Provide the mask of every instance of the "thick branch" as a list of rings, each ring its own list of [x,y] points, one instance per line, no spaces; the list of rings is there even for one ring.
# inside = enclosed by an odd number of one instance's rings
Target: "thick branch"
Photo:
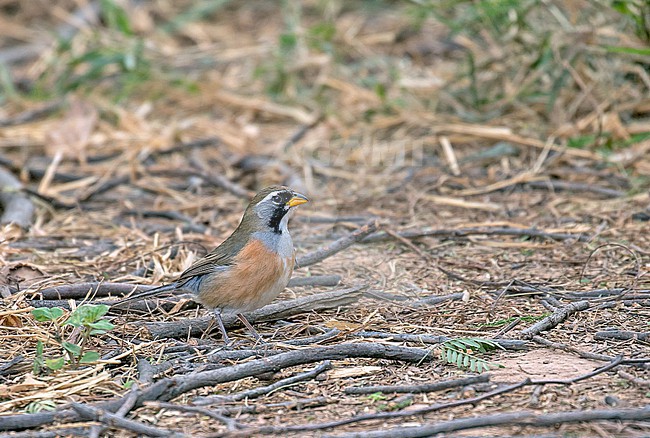
[[[357,301],[362,294],[362,290],[365,286],[361,285],[354,287],[321,293],[314,295],[268,305],[253,312],[245,314],[249,322],[254,323],[281,319],[316,310],[324,310],[347,305]],[[171,338],[184,337],[188,335],[200,335],[206,330],[211,322],[212,317],[202,317],[204,318],[184,319],[179,321],[146,323],[145,326],[153,338]],[[240,323],[236,315],[227,314],[223,316],[223,321],[226,328],[238,327]]]
[[[594,334],[594,340],[625,340],[636,339],[641,341],[645,341],[650,340],[650,332],[623,331],[615,330],[610,330],[606,331],[601,331]]]
[[[34,212],[34,206],[31,201],[22,191],[22,184],[14,175],[4,168],[0,166],[0,201],[3,211],[0,217],[0,224],[8,224],[13,223],[25,229],[31,226]]]
[[[528,328],[521,331],[521,335],[527,339],[531,339],[543,331],[552,329],[567,319],[571,315],[580,311],[588,309],[590,305],[589,301],[584,301],[584,300],[569,304],[561,308],[558,308],[555,312]]]
[[[98,282],[85,282],[87,283],[66,284],[50,287],[38,291],[42,296],[44,300],[52,300],[85,299],[86,297],[97,298],[111,296],[125,296],[133,292],[138,293],[152,289],[158,286],[126,283]],[[338,275],[316,275],[309,277],[295,277],[290,280],[288,287],[316,286],[336,286],[342,278]]]

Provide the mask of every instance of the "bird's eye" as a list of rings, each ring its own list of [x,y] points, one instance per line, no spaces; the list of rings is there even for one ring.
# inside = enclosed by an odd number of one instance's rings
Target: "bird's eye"
[[[281,197],[279,195],[275,195],[272,197],[272,201],[276,204],[280,204],[281,202]]]

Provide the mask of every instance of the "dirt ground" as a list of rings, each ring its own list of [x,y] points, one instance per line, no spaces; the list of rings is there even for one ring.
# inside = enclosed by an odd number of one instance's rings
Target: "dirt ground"
[[[0,60],[4,63],[0,115],[0,166],[19,181],[19,190],[36,208],[26,225],[3,224],[0,248],[3,303],[0,309],[0,432],[10,436],[433,436],[512,436],[641,437],[650,433],[650,52],[634,20],[601,2],[451,2],[438,10],[426,2],[106,2],[64,1],[27,3],[0,0]],[[258,346],[243,327],[233,325],[234,346],[225,350],[218,330],[156,338],[150,323],[182,324],[210,314],[188,300],[154,303],[146,310],[111,309],[106,317],[115,327],[86,341],[102,358],[87,365],[34,369],[38,341],[46,359],[62,354],[53,322],[37,322],[31,309],[59,305],[67,314],[84,300],[112,302],[88,285],[74,299],[56,295],[52,288],[84,283],[155,285],[169,282],[234,231],[252,192],[271,184],[286,184],[311,196],[289,224],[299,259],[367,225],[378,230],[319,262],[295,269],[294,277],[340,276],[326,286],[289,286],[274,303],[296,311],[254,323],[268,344]],[[473,370],[443,361],[444,340],[469,338],[502,341],[504,348],[460,352],[488,367],[486,379],[421,393],[412,387],[479,375]],[[347,301],[301,311],[294,300],[349,288]],[[244,393],[312,369],[330,358],[329,368],[257,394]],[[409,384],[410,389],[352,395],[346,388]],[[270,362],[301,353],[332,355],[274,367]],[[122,396],[135,404],[117,419],[106,413],[124,405]],[[79,343],[79,331],[65,326],[64,339]],[[338,352],[379,348],[358,358]],[[195,377],[203,382],[187,390],[178,389]],[[155,385],[166,390],[149,398]],[[203,397],[224,396],[202,405]],[[644,2],[622,2],[641,9]],[[215,377],[242,371],[236,378]]]

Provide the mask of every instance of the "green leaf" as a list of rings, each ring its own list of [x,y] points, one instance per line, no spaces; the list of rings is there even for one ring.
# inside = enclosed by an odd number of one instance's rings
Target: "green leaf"
[[[95,351],[86,351],[81,358],[80,363],[87,363],[96,362],[100,357],[99,353]]]
[[[60,308],[56,307],[53,308],[41,307],[39,308],[34,308],[31,312],[35,319],[39,322],[53,321],[63,315],[64,311]]]
[[[52,359],[47,359],[45,360],[45,364],[49,369],[54,371],[62,369],[65,363],[65,361],[64,357],[58,357],[60,358]]]
[[[40,401],[34,401],[28,404],[25,408],[25,413],[36,413],[40,412],[44,410],[51,411],[56,409],[56,405],[54,401],[48,400],[42,400]]]
[[[96,322],[90,323],[89,326],[94,329],[106,331],[111,330],[115,327],[114,326],[113,324],[106,320],[103,319]]]
[[[64,313],[64,310],[58,307],[54,307],[50,309],[51,315],[53,320],[56,319],[60,318]]]
[[[650,56],[650,48],[640,48],[620,46],[604,46],[605,50],[610,53],[618,53],[634,55],[641,56]]]
[[[131,24],[128,15],[125,10],[112,0],[103,0],[100,4],[103,17],[109,27],[118,31],[126,35],[132,35]]]
[[[79,357],[81,354],[81,348],[79,345],[72,343],[64,341],[62,345],[65,350],[69,352],[76,357]]]
[[[465,345],[466,347],[469,346],[479,349],[481,348],[481,344],[475,340],[471,339],[462,339],[462,341]]]
[[[69,319],[63,325],[71,325],[75,327],[79,327],[83,325],[88,325],[97,321],[108,312],[109,306],[101,304],[102,305],[96,305],[84,304],[73,311]]]

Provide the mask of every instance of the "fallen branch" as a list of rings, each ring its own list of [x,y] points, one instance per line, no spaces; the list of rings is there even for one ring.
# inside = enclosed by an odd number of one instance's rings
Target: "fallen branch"
[[[91,297],[124,296],[133,292],[143,292],[153,288],[156,286],[151,286],[123,283],[97,282],[87,282],[89,283],[66,284],[43,289],[37,292],[46,300],[79,299],[83,299],[87,297]]]
[[[301,268],[315,264],[349,247],[355,243],[363,240],[376,231],[377,227],[377,222],[373,220],[351,233],[338,239],[323,247],[299,257],[296,261],[296,267]]]
[[[175,432],[154,427],[132,420],[124,418],[110,412],[94,407],[78,403],[72,403],[72,407],[77,414],[84,420],[93,421],[97,421],[109,427],[127,430],[137,434],[154,437],[185,437],[186,435]]]
[[[639,378],[633,375],[622,370],[618,370],[618,376],[633,383],[634,384],[639,386],[644,387],[650,388],[650,380],[647,380]]]
[[[296,346],[303,346],[307,345],[316,344],[333,338],[339,335],[341,332],[338,328],[333,328],[323,333],[305,338],[300,338],[283,341],[282,340],[282,344],[286,344]]]
[[[609,330],[607,331],[601,331],[594,334],[594,340],[609,340],[613,339],[618,340],[627,340],[634,339],[642,341],[646,341],[650,340],[650,332],[621,331],[617,330]]]
[[[285,368],[328,360],[337,360],[353,358],[370,358],[418,363],[434,359],[429,350],[364,342],[341,344],[330,346],[304,349],[287,352],[268,357],[217,369],[162,379],[141,392],[134,406],[136,408],[149,401],[168,401],[195,389],[208,387],[270,372],[276,372]],[[64,408],[56,411],[31,414],[23,414],[0,416],[0,431],[20,430],[38,427],[57,421],[71,423],[82,419],[81,415],[76,409]],[[124,403],[121,397],[94,405],[94,408],[114,413]]]
[[[279,389],[293,385],[298,382],[309,380],[314,378],[323,372],[332,368],[331,361],[325,361],[313,369],[278,381],[270,385],[251,389],[234,394],[224,396],[198,397],[191,402],[197,406],[202,406],[226,403],[255,398],[268,394]]]
[[[156,407],[160,409],[171,410],[182,412],[197,413],[216,420],[227,426],[228,430],[235,430],[242,427],[237,421],[228,417],[228,412],[226,414],[212,410],[203,407],[195,406],[180,405],[166,402],[147,402],[146,405]]]
[[[439,304],[448,301],[458,301],[462,300],[465,294],[463,293],[454,293],[441,296],[437,296],[433,295],[413,301],[405,302],[404,305],[409,305],[413,307],[419,307],[427,305],[430,306]]]
[[[410,334],[396,334],[384,332],[370,331],[361,331],[353,334],[355,336],[365,338],[374,338],[405,342],[410,342],[430,344],[439,344],[447,341],[452,338],[445,336]],[[523,340],[505,339],[491,339],[491,341],[508,350],[522,350],[527,349],[528,342]]]
[[[144,285],[125,283],[99,282],[86,282],[88,283],[67,284],[55,286],[43,289],[37,292],[42,296],[43,300],[55,300],[84,299],[88,297],[97,298],[112,296],[121,297],[134,293],[143,292],[158,287],[153,285]],[[316,286],[335,286],[340,282],[341,277],[337,275],[321,275],[323,276],[300,277],[295,277],[290,280],[288,287]]]
[[[115,306],[110,309],[111,313],[126,311],[136,311],[146,313],[150,313],[154,310],[160,308],[164,311],[170,311],[179,301],[175,298],[173,300],[145,299],[129,303],[129,306],[122,308],[117,305],[121,301],[93,300],[76,300],[74,305],[87,304],[105,304],[111,306]],[[28,303],[35,308],[42,307],[49,307],[47,308],[58,307],[68,310],[72,310],[71,304],[70,300],[28,300]],[[191,306],[198,307],[198,304],[191,300],[189,300],[186,308],[190,308]]]
[[[339,284],[341,280],[341,276],[337,275],[316,275],[309,277],[297,277],[291,278],[287,287],[294,287],[317,286],[335,286]]]
[[[358,300],[365,285],[361,285],[353,287],[325,292],[314,295],[268,305],[253,312],[244,315],[251,324],[267,321],[271,321],[286,318],[316,310],[323,310],[348,305]],[[174,338],[200,335],[207,329],[212,320],[211,316],[202,318],[186,319],[176,321],[145,323],[146,328],[154,338]],[[240,321],[235,315],[227,314],[222,316],[224,325],[227,329],[241,326]]]
[[[615,288],[613,289],[600,289],[587,291],[583,291],[569,292],[562,295],[563,297],[570,298],[579,299],[596,298],[600,298],[614,296],[618,297],[624,295],[628,297],[627,293],[632,291],[635,296],[638,294],[642,297],[646,293],[650,299],[650,290],[646,289],[638,290],[631,290],[628,288]]]
[[[555,427],[560,424],[600,421],[640,421],[650,419],[650,406],[637,409],[614,409],[585,411],[583,410],[549,414],[537,414],[530,412],[517,412],[470,418],[465,418],[415,427],[403,428],[365,432],[356,432],[336,435],[337,438],[400,438],[430,436],[441,433],[446,433],[464,430],[507,425],[508,426]]]
[[[298,399],[282,402],[263,404],[250,404],[231,407],[222,407],[210,411],[222,415],[235,416],[248,413],[260,413],[272,411],[276,412],[280,409],[302,409],[310,407],[322,406],[332,401],[325,397],[316,397],[314,398]],[[183,412],[192,412],[203,413],[207,408],[174,404],[165,402],[145,402],[144,405],[148,407],[158,407],[162,409],[166,409],[177,410]]]
[[[581,234],[547,232],[534,228],[494,227],[468,227],[470,228],[448,229],[435,229],[427,228],[403,231],[395,234],[407,239],[415,239],[423,237],[464,237],[474,235],[497,235],[520,236],[534,237],[559,241],[566,240],[574,240],[582,242],[590,241],[591,237]],[[362,239],[361,243],[368,243],[389,240],[394,238],[384,231],[374,233]]]
[[[133,409],[139,393],[139,389],[137,384],[133,384],[122,405],[115,413],[115,417],[123,418]],[[98,426],[98,425],[92,426],[89,434],[89,438],[98,438],[106,431],[107,427]]]
[[[383,385],[359,387],[348,387],[344,390],[346,394],[372,394],[377,392],[386,393],[424,393],[440,391],[452,388],[456,388],[478,383],[484,383],[489,382],[490,378],[489,374],[482,374],[460,379],[448,380],[436,383],[417,385]]]
[[[29,228],[32,223],[34,211],[34,206],[30,199],[22,191],[22,184],[14,175],[3,167],[0,167],[0,204],[3,210],[0,220],[0,224],[15,224],[24,229]]]
[[[589,301],[582,301],[574,302],[556,310],[550,315],[541,320],[530,327],[525,329],[520,332],[521,336],[527,339],[531,339],[543,331],[552,329],[567,319],[571,315],[580,311],[588,309],[590,305]]]

